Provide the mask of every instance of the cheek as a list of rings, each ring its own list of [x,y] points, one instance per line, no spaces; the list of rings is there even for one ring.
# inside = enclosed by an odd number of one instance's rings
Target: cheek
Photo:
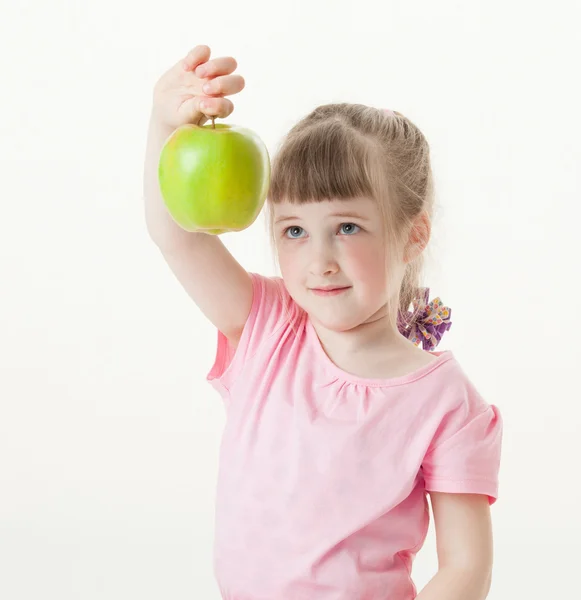
[[[370,243],[365,240],[349,240],[350,244],[345,244],[344,249],[344,257],[345,263],[349,265],[349,270],[352,271],[352,275],[371,281],[379,280],[377,283],[381,284],[385,278],[385,263],[384,250],[380,244]]]
[[[286,244],[282,243],[277,248],[278,260],[282,274],[285,279],[289,279],[295,278],[300,271],[300,262],[296,252],[293,253],[291,249]]]

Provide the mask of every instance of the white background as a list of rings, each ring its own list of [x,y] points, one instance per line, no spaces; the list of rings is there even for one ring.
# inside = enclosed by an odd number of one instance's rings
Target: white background
[[[1,0],[0,31],[0,598],[7,600],[219,599],[212,571],[213,507],[218,448],[225,417],[219,397],[204,380],[215,350],[215,333],[179,286],[146,233],[142,207],[142,169],[152,88],[159,75],[197,44],[208,44],[215,56],[234,55],[247,84],[227,121],[253,128],[272,151],[291,126],[319,103],[349,101],[395,109],[411,117],[431,141],[439,207],[431,250],[429,285],[452,308],[454,325],[439,348],[453,350],[485,397],[503,412],[505,431],[499,500],[493,508],[496,552],[492,600],[574,598],[579,594],[581,397],[578,375],[581,304],[579,298],[580,179],[577,4],[573,2],[374,2],[225,0],[208,4],[173,0],[153,4],[131,1]],[[246,269],[275,274],[262,217],[249,230],[222,238]],[[420,589],[437,569],[433,529],[413,568]]]

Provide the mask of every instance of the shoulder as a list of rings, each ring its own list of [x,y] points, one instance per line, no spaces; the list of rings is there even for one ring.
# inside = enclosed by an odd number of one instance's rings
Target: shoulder
[[[439,352],[440,357],[446,358],[433,373],[430,379],[430,384],[435,393],[435,399],[445,400],[453,407],[465,404],[469,402],[480,405],[484,408],[487,406],[486,402],[483,397],[473,379],[452,351]]]
[[[436,439],[441,439],[450,436],[462,429],[471,427],[502,431],[502,417],[499,409],[495,403],[486,398],[458,360],[450,352],[451,358],[447,361],[436,371],[431,379],[431,393],[427,395],[426,401],[428,405],[423,407],[432,420],[433,430]]]
[[[425,411],[426,419],[424,431],[427,450],[422,464],[427,490],[434,492],[485,494],[492,504],[498,495],[498,480],[503,432],[503,422],[501,414],[497,406],[485,399],[457,360],[451,360],[442,366],[440,379],[433,380],[437,385],[429,400],[430,404]]]
[[[290,295],[282,278],[278,276],[267,276],[250,271],[253,289],[253,300],[249,318],[253,326],[263,327],[265,333],[269,333],[293,321],[301,312],[301,310]]]
[[[251,278],[253,295],[250,311],[239,337],[234,340],[228,340],[219,330],[214,361],[207,376],[207,380],[225,396],[231,387],[243,371],[258,364],[262,367],[270,363],[275,347],[290,337],[289,332],[298,330],[302,312],[290,295],[281,277],[267,276],[252,272],[248,272]]]
[[[422,409],[436,421],[464,422],[485,412],[498,413],[498,408],[485,397],[473,378],[451,351],[441,352],[438,360],[433,362],[434,367],[431,371],[429,377],[424,378],[423,383],[426,392],[423,396]]]

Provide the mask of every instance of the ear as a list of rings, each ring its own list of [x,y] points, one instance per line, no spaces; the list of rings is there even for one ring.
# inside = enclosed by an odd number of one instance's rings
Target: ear
[[[431,233],[431,223],[428,214],[424,211],[414,220],[408,236],[408,241],[405,248],[404,255],[404,261],[406,264],[414,260],[419,257],[429,242]]]

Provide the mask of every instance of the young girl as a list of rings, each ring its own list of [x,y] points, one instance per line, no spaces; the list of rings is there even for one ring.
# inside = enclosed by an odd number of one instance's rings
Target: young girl
[[[145,169],[145,206],[148,231],[175,275],[217,331],[217,355],[207,379],[223,398],[227,411],[217,491],[215,573],[224,600],[483,600],[489,592],[492,564],[491,504],[496,500],[502,430],[498,409],[484,401],[450,351],[434,351],[444,331],[450,327],[450,310],[419,286],[422,253],[429,240],[433,190],[428,144],[418,128],[400,113],[354,104],[320,105],[290,131],[272,164],[272,178],[266,207],[282,278],[246,272],[215,235],[181,230],[166,212],[158,189],[157,164],[162,143],[177,126],[230,115],[234,106],[226,96],[240,92],[245,84],[232,57],[211,59],[208,46],[198,46],[161,77],[155,88]],[[439,571],[419,594],[411,578],[412,561],[424,542],[429,522],[428,492],[435,520]]]

